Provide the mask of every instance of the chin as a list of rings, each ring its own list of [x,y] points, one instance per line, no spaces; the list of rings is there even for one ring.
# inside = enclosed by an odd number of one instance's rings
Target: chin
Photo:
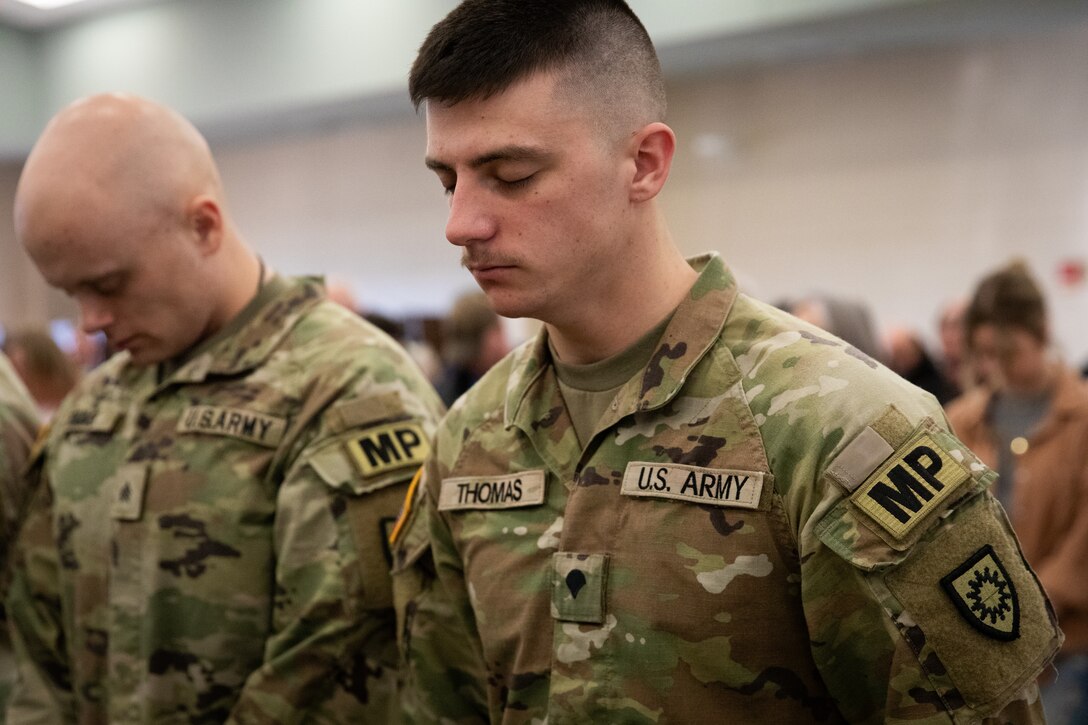
[[[137,351],[129,349],[130,363],[135,366],[142,367],[156,364],[165,360],[162,356],[156,355],[147,351]]]
[[[532,294],[538,290],[520,288],[512,285],[486,284],[479,284],[481,289],[487,297],[490,307],[500,316],[511,319],[526,318],[542,320],[541,315],[546,311],[540,294]]]

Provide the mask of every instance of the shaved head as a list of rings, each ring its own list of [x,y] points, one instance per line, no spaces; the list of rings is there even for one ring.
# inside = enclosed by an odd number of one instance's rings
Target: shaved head
[[[63,208],[92,208],[111,199],[123,199],[128,213],[163,223],[172,218],[181,223],[186,202],[200,194],[222,197],[219,175],[206,142],[192,124],[172,110],[142,98],[119,94],[104,94],[82,99],[62,110],[50,121],[28,158],[16,194],[16,225],[21,227],[25,222],[54,216]],[[53,243],[63,241],[64,234],[51,237]]]
[[[213,332],[242,307],[254,288],[248,278],[256,276],[257,261],[239,240],[225,217],[221,179],[206,141],[191,123],[171,109],[145,99],[120,93],[90,96],[63,109],[49,122],[27,159],[15,194],[15,232],[47,281],[76,299],[86,331],[102,330],[116,347],[130,350],[137,361],[158,361],[178,354]]]

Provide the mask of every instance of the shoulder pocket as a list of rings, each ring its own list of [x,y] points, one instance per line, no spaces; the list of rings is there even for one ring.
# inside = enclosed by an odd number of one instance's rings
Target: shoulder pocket
[[[916,657],[919,664],[949,710],[967,709],[982,718],[997,712],[1035,678],[1056,653],[1061,641],[1052,607],[1026,562],[1002,509],[975,479],[967,493],[911,537],[910,547],[890,545],[857,520],[858,512],[840,505],[828,513],[817,527],[821,540],[859,569],[872,592]]]
[[[429,441],[419,420],[410,419],[342,433],[323,446],[308,458],[308,463],[327,484],[349,494],[365,494],[408,479],[422,464],[430,450]]]
[[[956,439],[927,418],[920,425],[900,436],[897,449],[886,443],[882,459],[870,457],[864,476],[847,476],[842,471],[853,462],[845,459],[860,459],[858,449],[875,449],[879,434],[870,427],[850,443],[828,468],[827,477],[847,493],[817,524],[815,531],[823,543],[856,566],[870,571],[900,562],[913,547],[957,505],[987,488],[997,476],[978,461],[971,452]],[[875,426],[882,429],[894,424],[902,430],[906,420],[893,408]]]
[[[353,447],[362,433],[355,431],[337,437],[311,455],[307,463],[327,485],[338,493],[344,502],[342,512],[338,517],[341,529],[341,546],[353,548],[362,579],[362,606],[367,609],[389,609],[393,603],[390,575],[391,554],[389,539],[402,506],[408,481],[418,466],[408,463],[393,466],[364,475],[357,461],[353,459]],[[409,421],[403,424],[419,428],[419,424]],[[396,454],[388,453],[391,458]]]
[[[847,445],[827,469],[828,486],[838,486],[846,495],[817,522],[815,533],[823,544],[854,566],[913,654],[947,710],[984,717],[997,712],[1035,678],[1056,652],[1061,640],[1052,609],[1035,576],[1027,564],[1002,509],[986,491],[996,476],[952,435],[928,418],[913,429],[899,411],[893,408]]]

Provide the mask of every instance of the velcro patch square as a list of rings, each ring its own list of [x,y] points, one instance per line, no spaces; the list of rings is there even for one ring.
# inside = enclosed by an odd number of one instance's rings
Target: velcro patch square
[[[937,442],[929,430],[921,428],[851,495],[851,501],[898,541],[902,539],[932,512],[954,491],[971,477],[969,471]]]
[[[346,442],[346,450],[363,477],[368,478],[388,471],[422,464],[430,450],[427,438],[419,424],[411,421],[404,421],[366,429],[357,438]]]
[[[608,569],[608,554],[585,554],[570,552],[556,552],[553,557],[551,614],[553,618],[562,621],[599,624],[604,622],[604,602]]]
[[[113,499],[111,505],[111,517],[116,520],[125,521],[138,521],[142,516],[145,491],[149,469],[147,464],[126,464],[120,467],[114,477],[113,491]]]
[[[972,626],[988,636],[1004,641],[1010,641],[1019,637],[1019,603],[1016,590],[1006,570],[991,545],[987,544],[941,580],[941,585],[966,621]]]

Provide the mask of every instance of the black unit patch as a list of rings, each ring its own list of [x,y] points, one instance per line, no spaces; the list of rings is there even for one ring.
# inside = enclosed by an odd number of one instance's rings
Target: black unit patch
[[[1020,637],[1019,614],[1019,603],[1016,590],[1006,570],[991,545],[987,544],[981,548],[958,567],[941,579],[941,585],[966,621],[973,627],[989,637],[1004,641],[1011,641]]]

